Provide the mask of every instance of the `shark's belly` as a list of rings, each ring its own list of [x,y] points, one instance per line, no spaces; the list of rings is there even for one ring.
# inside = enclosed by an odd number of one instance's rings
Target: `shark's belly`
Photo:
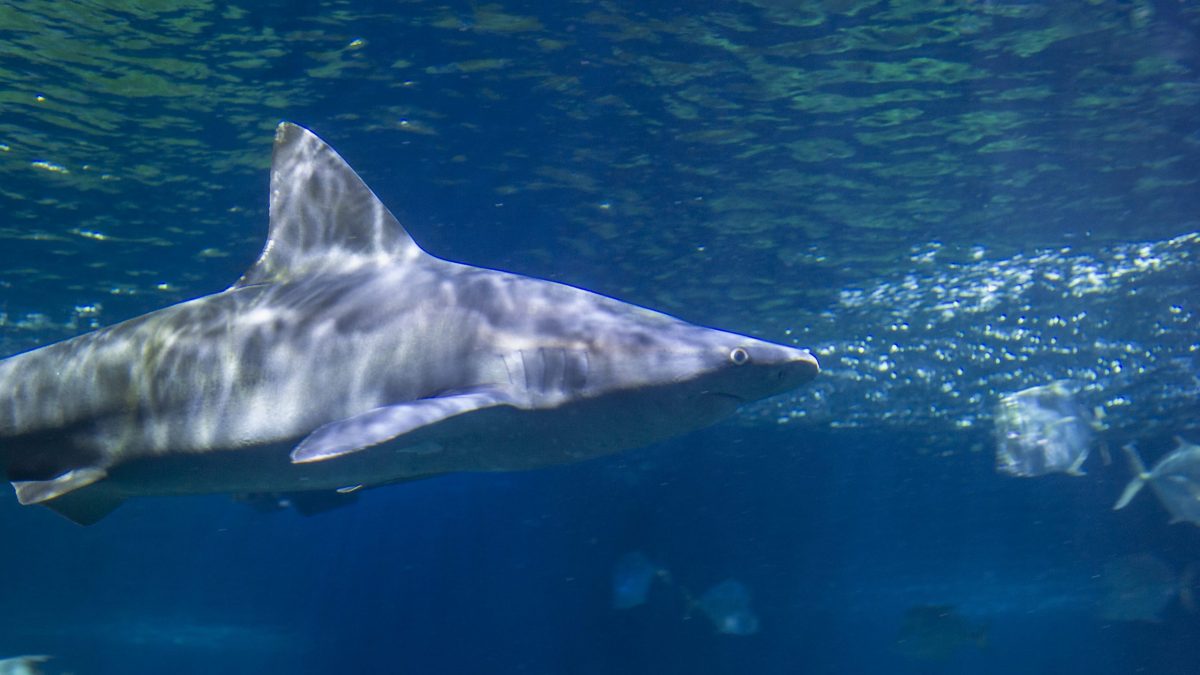
[[[639,396],[599,397],[545,410],[525,410],[504,406],[451,418],[405,436],[403,441],[386,442],[362,451],[317,462],[293,463],[289,455],[298,439],[241,449],[143,458],[115,467],[102,487],[125,497],[157,495],[328,490],[375,486],[456,472],[518,471],[575,462],[639,447],[708,424],[732,411],[732,407],[715,410],[666,410],[654,391]]]

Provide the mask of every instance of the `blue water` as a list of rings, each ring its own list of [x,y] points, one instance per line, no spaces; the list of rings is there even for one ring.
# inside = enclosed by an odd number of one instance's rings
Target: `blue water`
[[[1175,434],[1200,441],[1200,307],[1200,10],[1179,2],[1006,3],[954,2],[711,3],[253,3],[233,8],[198,1],[160,4],[13,2],[0,9],[0,341],[9,354],[227,287],[257,256],[265,236],[270,138],[280,118],[309,126],[332,143],[426,248],[443,257],[571,283],[703,323],[815,349],[825,370],[813,385],[708,430],[619,456],[529,473],[451,476],[364,492],[355,505],[304,519],[290,510],[263,514],[223,496],[132,500],[98,525],[82,529],[45,510],[0,500],[0,656],[53,653],[47,673],[782,673],[1190,673],[1200,664],[1200,618],[1173,597],[1153,623],[1100,617],[1105,565],[1148,554],[1178,578],[1200,559],[1200,528],[1174,523],[1149,492],[1118,513],[1110,509],[1130,476],[1117,447],[1134,441],[1149,461],[1170,450]],[[1105,412],[1084,477],[1011,478],[995,472],[992,414],[999,395],[1061,379],[1075,383],[1081,406]],[[924,636],[951,647],[944,660],[915,659],[900,643],[909,609],[943,604],[987,634],[986,646],[934,626]],[[687,600],[731,577],[749,588],[760,629],[752,635],[722,634]],[[636,550],[670,572],[637,608],[614,610],[610,596],[616,561]]]

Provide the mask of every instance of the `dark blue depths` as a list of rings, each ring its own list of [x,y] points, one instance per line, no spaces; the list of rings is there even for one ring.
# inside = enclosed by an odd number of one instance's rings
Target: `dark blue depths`
[[[0,649],[58,653],[61,666],[77,672],[345,672],[636,673],[1053,672],[1076,667],[1092,673],[1187,673],[1197,658],[1199,619],[1172,603],[1159,623],[1111,622],[1095,616],[1096,576],[1108,558],[1150,550],[1173,565],[1200,558],[1200,547],[1186,525],[1162,526],[1162,512],[1149,500],[1117,515],[1105,512],[1124,481],[1108,469],[1089,482],[1056,477],[1033,483],[999,477],[986,456],[901,459],[916,439],[811,437],[792,429],[746,431],[724,427],[620,458],[526,474],[457,476],[375,491],[350,508],[304,519],[289,512],[260,514],[222,498],[134,501],[101,525],[84,531],[44,511],[25,512],[5,524],[16,555],[6,556],[7,608]],[[720,635],[673,591],[659,584],[641,607],[621,611],[610,607],[609,578],[615,559],[637,549],[669,568],[676,584],[700,589],[734,575],[751,588],[762,629],[751,636]],[[939,660],[909,658],[897,641],[905,610],[928,602],[960,602],[962,611],[987,626],[987,646],[961,645]]]

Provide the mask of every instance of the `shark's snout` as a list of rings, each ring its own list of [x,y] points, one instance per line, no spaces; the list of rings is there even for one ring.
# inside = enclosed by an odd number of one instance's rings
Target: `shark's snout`
[[[788,362],[787,369],[795,372],[807,381],[815,377],[820,371],[820,366],[818,361],[812,353],[805,349],[792,349],[794,353]]]
[[[785,351],[778,362],[771,365],[772,373],[768,380],[774,380],[774,391],[766,395],[772,395],[785,392],[798,387],[814,379],[820,371],[819,361],[807,350],[784,347],[779,347]]]
[[[787,382],[796,381],[797,385],[812,379],[820,372],[818,360],[808,350],[764,341],[761,341],[747,348],[751,356],[750,364],[770,371],[776,379]]]

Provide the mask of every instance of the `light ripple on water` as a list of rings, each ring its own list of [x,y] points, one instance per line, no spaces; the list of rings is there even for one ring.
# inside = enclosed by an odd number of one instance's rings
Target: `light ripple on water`
[[[989,426],[993,405],[1002,394],[1065,379],[1079,384],[1081,404],[1104,409],[1109,430],[1139,434],[1184,432],[1179,427],[1153,428],[1163,420],[1187,419],[1200,397],[1200,337],[1194,291],[1200,278],[1200,234],[1192,232],[1164,241],[1120,245],[1099,253],[1077,253],[1068,248],[1017,255],[1001,260],[987,260],[980,250],[969,262],[941,262],[937,244],[912,253],[914,272],[880,280],[875,286],[841,291],[838,305],[811,328],[795,331],[798,341],[814,344],[824,371],[812,387],[758,407],[758,417],[845,427],[914,426],[947,432]]]

